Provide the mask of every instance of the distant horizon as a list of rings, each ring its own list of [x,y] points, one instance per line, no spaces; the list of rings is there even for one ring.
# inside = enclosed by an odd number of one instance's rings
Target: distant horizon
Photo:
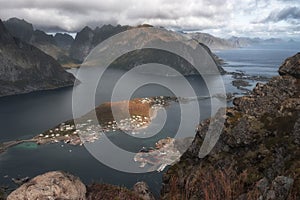
[[[202,33],[207,34],[223,39],[228,39],[232,37],[243,38],[248,38],[253,39],[257,38],[265,40],[270,39],[281,39],[286,42],[290,40],[294,40],[296,42],[300,42],[300,35],[297,39],[297,37],[262,37],[246,36],[242,36],[230,35],[226,37],[219,36],[212,33],[199,30],[188,30],[174,29],[166,27],[162,27],[165,28],[165,29],[177,32],[181,32],[186,34],[193,33]],[[13,18],[17,18],[17,19],[26,21],[28,23],[32,24],[34,30],[40,30],[45,32],[46,34],[55,36],[56,33],[60,33],[64,34],[64,33],[68,34],[74,38],[74,40],[78,32],[80,32],[83,28],[87,26],[94,30],[94,29],[98,27],[100,28],[105,25],[110,25],[115,26],[119,25],[124,26],[130,26],[132,25],[124,24],[104,24],[97,26],[97,25],[93,27],[86,25],[85,25],[78,31],[71,31],[71,32],[64,30],[50,31],[46,29],[46,30],[41,27],[39,27],[27,20],[22,18],[15,17],[11,17],[7,19],[2,19],[0,18],[2,21],[6,21]],[[155,27],[159,27],[160,26],[156,26],[152,25]],[[138,24],[141,25],[143,24]],[[153,24],[148,24],[151,25]],[[137,26],[139,25],[134,25]]]
[[[196,31],[205,32],[218,37],[227,38],[231,36],[244,37],[277,38],[287,38],[300,39],[300,0],[290,0],[286,1],[282,0],[245,0],[238,3],[230,0],[187,0],[184,2],[177,0],[155,0],[151,1],[141,0],[137,1],[131,0],[123,0],[122,2],[115,0],[106,1],[92,0],[55,0],[51,1],[41,0],[29,0],[23,1],[15,0],[13,1],[0,1],[0,18],[6,20],[14,16],[18,18],[23,19],[35,25],[35,27],[46,32],[78,32],[86,25],[92,28],[106,24],[118,25],[116,24],[135,26],[139,24],[151,24],[155,26],[162,26],[168,29],[179,31]]]

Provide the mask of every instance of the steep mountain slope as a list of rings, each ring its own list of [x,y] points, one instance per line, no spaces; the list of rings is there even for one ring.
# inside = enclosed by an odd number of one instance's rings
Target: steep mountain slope
[[[73,85],[75,79],[73,75],[65,71],[54,59],[37,48],[13,37],[7,30],[0,19],[0,92],[0,96],[12,95],[16,94],[32,92],[32,91],[52,89],[69,86]]]
[[[100,43],[109,37],[126,30],[130,29],[132,27],[126,26],[121,26],[119,25],[115,26],[109,25],[105,25],[100,28],[98,26],[97,28],[93,30],[89,27],[88,26],[84,27],[81,31],[77,33],[75,40],[70,49],[70,56],[74,59],[76,59],[82,62],[94,47],[95,47]]]
[[[107,65],[103,63],[110,58],[117,52],[125,52],[110,62],[108,67],[126,70],[130,70],[137,66],[150,63],[155,63],[170,66],[182,75],[194,75],[199,74],[196,68],[202,68],[202,73],[213,74],[220,72],[224,74],[224,70],[220,67],[219,61],[206,45],[198,42],[178,33],[161,28],[149,27],[141,27],[143,28],[136,27],[129,30],[118,35],[118,37],[112,37],[104,43],[96,47],[88,57],[86,61],[82,66],[92,66],[97,67]],[[176,76],[176,72],[163,67],[155,66],[155,71],[152,67],[145,68],[139,72],[169,76]],[[92,30],[86,27],[77,37],[84,37],[86,46],[82,45],[86,49],[82,49],[81,52],[88,49],[89,45],[93,43],[94,36]],[[190,59],[189,61],[184,58]],[[102,58],[99,57],[101,54]]]
[[[198,127],[196,135],[192,144],[183,155],[178,163],[171,167],[164,176],[164,184],[162,192],[162,199],[243,199],[247,200],[258,199],[279,200],[292,199],[299,199],[300,194],[300,81],[300,52],[285,61],[279,70],[280,76],[275,77],[265,84],[258,83],[250,95],[234,99],[234,107],[225,109],[227,114],[203,121]],[[208,131],[210,121],[221,122],[220,126],[224,125],[221,135],[211,152],[205,157],[199,155],[200,148]]]
[[[34,30],[33,25],[23,20],[16,18],[11,18],[8,20],[3,22],[5,26],[11,35],[17,38],[38,48],[44,52],[51,56],[57,60],[62,64],[75,62],[77,62],[69,58],[69,49],[71,45],[74,40],[70,35],[66,34],[57,34],[57,36],[48,35],[44,32],[40,30]]]
[[[71,46],[74,40],[74,39],[71,35],[64,33],[65,34],[60,33],[56,33],[54,37],[55,43],[56,41],[57,46],[61,47],[61,48],[66,50],[70,49]]]

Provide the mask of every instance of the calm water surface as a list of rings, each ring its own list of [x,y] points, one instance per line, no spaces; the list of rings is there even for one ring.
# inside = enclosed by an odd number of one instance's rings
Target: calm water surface
[[[134,174],[119,172],[104,165],[99,162],[83,147],[67,145],[60,143],[37,146],[33,145],[22,145],[11,148],[5,153],[0,156],[0,184],[12,185],[11,177],[23,177],[28,176],[32,177],[51,170],[64,170],[79,176],[85,183],[100,182],[122,185],[131,188],[135,182],[143,180],[147,182],[155,193],[158,194],[161,186],[161,179],[162,173],[155,172],[140,174]],[[8,97],[0,98],[0,121],[1,125],[0,134],[0,142],[31,137],[51,128],[64,121],[72,118],[72,88],[65,88],[53,91],[46,91]],[[282,63],[284,59],[296,53],[300,47],[299,43],[285,43],[283,44],[270,44],[231,50],[219,51],[215,53],[227,62],[225,69],[228,71],[242,71],[251,75],[260,75],[271,77],[277,74],[278,66]],[[168,116],[168,120],[159,135],[132,145],[131,141],[116,135],[113,136],[115,141],[122,141],[120,145],[128,145],[132,151],[136,151],[142,146],[153,146],[156,141],[167,136],[173,136],[180,121],[180,109],[177,104],[173,103],[166,110]],[[116,79],[122,75],[123,71],[110,70],[106,74],[99,87],[95,96],[96,106],[111,99],[111,90],[109,89]],[[167,88],[152,84],[140,88],[134,93],[132,97],[169,96],[175,95]],[[89,68],[84,71],[85,76],[81,76],[81,80],[82,84],[76,86],[76,90],[82,93],[83,98],[93,81],[90,77],[96,77],[93,69]],[[189,102],[187,107],[192,108],[198,106],[201,112],[201,119],[207,118],[211,113],[210,109],[211,99],[204,99]],[[187,78],[195,90],[197,96],[207,96],[208,92],[202,79],[198,76],[191,76]],[[231,92],[238,91],[231,84],[232,78],[226,74],[224,77],[226,92]],[[194,135],[195,126],[184,126],[186,137]],[[80,110],[83,114],[87,112],[92,108],[91,105],[81,106]],[[146,78],[152,79],[158,78],[147,75],[140,75],[131,79]],[[170,81],[174,84],[178,84],[177,87],[181,87],[180,83],[176,83],[176,78],[169,77]],[[76,70],[69,70],[73,73],[76,74]],[[186,125],[190,119],[186,118]]]

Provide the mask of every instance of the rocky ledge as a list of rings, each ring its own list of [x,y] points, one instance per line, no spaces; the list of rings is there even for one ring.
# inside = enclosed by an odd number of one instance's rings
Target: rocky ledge
[[[148,185],[144,182],[139,182],[134,185],[132,190],[127,189],[123,187],[106,184],[93,184],[88,186],[84,185],[78,177],[62,171],[52,171],[35,177],[24,184],[7,196],[7,200],[43,200],[57,199],[74,200],[107,200],[111,199],[134,200],[154,200],[153,196],[149,189]]]
[[[192,144],[180,159],[180,161],[171,167],[164,176],[161,194],[161,199],[274,199],[278,200],[289,199],[300,199],[300,81],[299,77],[300,71],[300,53],[286,60],[280,68],[279,72],[281,76],[274,77],[268,83],[264,84],[258,83],[250,95],[234,99],[234,107],[227,108],[225,117],[225,121],[221,136],[211,152],[203,158],[198,157],[199,151],[211,119],[204,121],[199,125],[196,135]]]

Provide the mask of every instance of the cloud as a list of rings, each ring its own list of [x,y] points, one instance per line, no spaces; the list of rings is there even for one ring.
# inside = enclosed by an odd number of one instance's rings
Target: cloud
[[[263,22],[272,22],[287,21],[293,23],[300,23],[300,8],[298,7],[289,7],[279,10],[272,11],[268,17],[265,19],[261,21]]]
[[[81,0],[22,0],[4,1],[0,0],[0,17],[4,20],[14,17],[24,19],[33,24],[38,28],[48,31],[60,31],[62,30],[75,32],[80,30],[87,25],[93,28],[107,24],[136,25],[146,23],[158,26],[163,26],[170,29],[191,30],[196,30],[215,33],[221,36],[230,36],[230,34],[244,35],[255,34],[255,36],[264,36],[269,29],[276,32],[275,27],[281,30],[286,27],[286,24],[270,27],[269,23],[282,23],[282,21],[292,24],[299,24],[299,14],[300,0],[294,0],[285,1],[281,0],[245,0],[238,3],[231,0],[148,0]]]
[[[108,1],[98,0],[87,0],[83,1],[79,0],[54,0],[50,1],[46,0],[15,0],[13,1],[0,1],[0,17],[6,19],[13,17],[23,18],[35,24],[39,27],[56,26],[63,28],[69,31],[77,31],[86,25],[93,25],[96,23],[100,25],[108,23],[115,23],[135,25],[142,23],[156,23],[153,25],[158,25],[174,27],[189,28],[192,26],[195,28],[208,27],[215,23],[218,26],[223,23],[223,16],[228,14],[232,11],[231,2],[228,0],[220,1],[222,0],[187,0],[183,2],[180,0],[141,0],[137,1],[133,0],[112,0]]]

